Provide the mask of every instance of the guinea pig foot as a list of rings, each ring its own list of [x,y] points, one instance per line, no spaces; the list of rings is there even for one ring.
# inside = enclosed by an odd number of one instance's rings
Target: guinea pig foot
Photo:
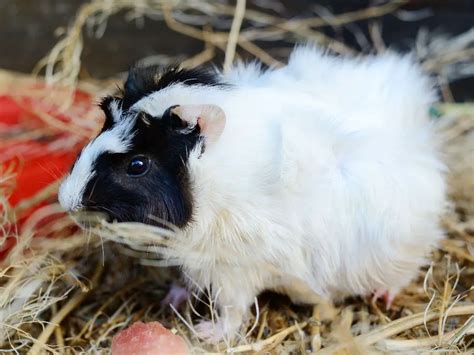
[[[386,308],[387,311],[391,309],[393,301],[396,295],[396,293],[387,290],[382,288],[380,288],[375,291],[372,298],[372,303],[374,304],[380,299],[382,299],[385,304]]]
[[[195,326],[195,330],[198,337],[208,343],[212,343],[214,344],[218,343],[224,339],[226,335],[225,327],[221,322],[203,321]]]
[[[180,309],[185,303],[189,298],[189,294],[186,288],[183,287],[176,283],[172,283],[172,284],[167,294],[161,302],[163,306],[171,305],[176,309]]]

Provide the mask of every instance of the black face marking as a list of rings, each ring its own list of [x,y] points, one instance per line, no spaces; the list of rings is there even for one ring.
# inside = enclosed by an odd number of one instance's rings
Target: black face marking
[[[112,219],[120,222],[133,221],[161,225],[157,220],[163,220],[179,227],[185,226],[192,217],[192,197],[189,176],[186,166],[189,154],[201,139],[199,127],[183,132],[183,121],[168,109],[161,117],[152,117],[143,113],[137,118],[133,130],[135,134],[132,140],[132,148],[129,152],[116,154],[104,153],[97,158],[94,168],[96,175],[87,183],[82,204],[89,210],[105,212]],[[142,163],[148,165],[142,172]]]
[[[156,66],[142,68],[135,68],[130,70],[125,85],[123,99],[123,108],[126,110],[142,98],[152,93],[163,89],[175,83],[181,83],[187,85],[225,86],[220,82],[216,73],[203,68],[189,69],[180,69],[176,67],[170,67],[162,71]]]

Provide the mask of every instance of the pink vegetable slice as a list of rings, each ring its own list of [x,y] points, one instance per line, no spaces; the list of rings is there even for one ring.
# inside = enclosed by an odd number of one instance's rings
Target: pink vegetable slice
[[[183,338],[174,334],[169,330],[164,327],[158,322],[142,323],[144,322],[136,322],[126,329],[117,334],[112,341],[112,355],[154,355],[167,354],[180,355],[189,354],[189,350]]]

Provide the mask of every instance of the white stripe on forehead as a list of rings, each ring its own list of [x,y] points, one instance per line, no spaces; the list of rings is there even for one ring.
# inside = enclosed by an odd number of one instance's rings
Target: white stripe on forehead
[[[131,106],[130,110],[136,112],[145,112],[154,117],[160,117],[169,107],[174,105],[195,104],[217,104],[219,101],[220,95],[225,89],[213,86],[199,85],[187,85],[180,83],[176,83],[156,92],[153,93],[141,99]]]
[[[112,129],[105,131],[87,145],[82,151],[71,172],[66,178],[60,186],[58,198],[62,207],[69,211],[73,211],[80,208],[86,186],[91,179],[95,176],[94,163],[101,154],[106,153],[126,153],[130,148],[131,140],[133,137],[131,131],[135,121],[135,116],[126,115],[122,116],[122,111],[117,102],[113,101],[109,107],[115,123]]]

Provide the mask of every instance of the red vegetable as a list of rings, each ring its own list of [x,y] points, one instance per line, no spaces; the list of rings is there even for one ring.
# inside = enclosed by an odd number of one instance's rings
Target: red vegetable
[[[74,127],[73,116],[76,120],[82,116],[94,117],[97,111],[97,124],[99,125],[100,112],[95,105],[96,99],[89,94],[76,91],[71,107],[66,110],[61,110],[59,106],[63,102],[47,103],[42,96],[43,93],[54,91],[54,88],[47,87],[41,83],[33,82],[30,87],[24,83],[21,89],[12,86],[11,90],[5,89],[4,92],[15,92],[14,96],[0,95],[0,174],[8,167],[14,166],[14,181],[9,180],[2,182],[7,184],[14,183],[14,189],[10,192],[7,188],[9,206],[15,207],[23,201],[31,198],[64,175],[72,164],[81,146],[94,132],[94,121],[90,121],[92,128]],[[18,227],[37,209],[43,205],[55,202],[54,190],[48,200],[36,204],[16,215]],[[16,242],[13,235],[0,244],[0,262]]]
[[[189,354],[189,350],[183,338],[174,334],[169,330],[164,327],[158,322],[145,323],[141,322],[136,322],[126,329],[117,334],[112,341],[112,355],[156,355],[167,354],[180,355]]]

